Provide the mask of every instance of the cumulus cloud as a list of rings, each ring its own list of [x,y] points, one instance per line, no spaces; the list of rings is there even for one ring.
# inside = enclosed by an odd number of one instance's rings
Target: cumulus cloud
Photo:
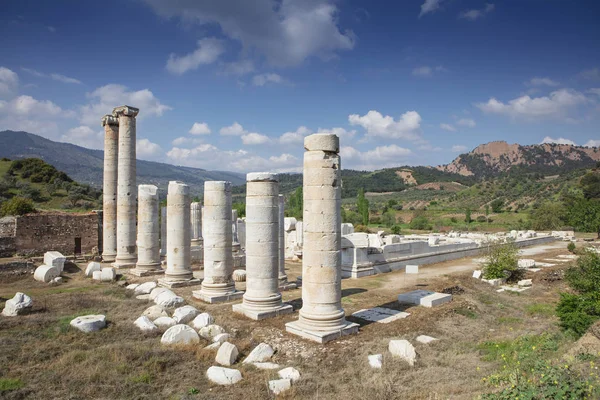
[[[195,145],[196,146],[204,143],[204,140],[199,138],[194,138],[186,137],[180,136],[182,137],[178,137],[171,142],[173,146],[191,145]]]
[[[24,131],[43,135],[55,139],[59,137],[58,121],[64,118],[70,118],[74,116],[73,112],[69,110],[65,110],[51,101],[47,100],[39,100],[27,95],[22,95],[7,101],[0,100],[0,126],[4,129],[8,129],[18,131]]]
[[[463,11],[459,14],[459,18],[466,19],[472,21],[474,21],[482,17],[491,12],[495,9],[495,5],[493,4],[487,3],[484,8],[480,9],[472,9]]]
[[[143,158],[147,159],[152,158],[160,154],[162,151],[161,147],[158,144],[154,143],[147,139],[143,138],[136,141],[136,156],[141,159]]]
[[[304,142],[304,137],[312,133],[311,130],[304,126],[299,126],[296,131],[290,132],[286,132],[279,137],[279,142],[282,144],[300,144]]]
[[[269,83],[278,84],[286,83],[287,82],[284,78],[279,75],[275,73],[265,73],[263,74],[255,75],[252,79],[252,84],[255,86],[263,86]]]
[[[52,73],[48,74],[29,68],[24,68],[23,66],[22,70],[34,76],[39,77],[47,78],[64,83],[73,84],[83,84],[80,80],[56,73]]]
[[[5,67],[0,67],[0,97],[9,96],[13,95],[16,91],[18,87],[19,81],[18,75],[13,71]]]
[[[463,153],[467,151],[468,149],[466,146],[462,145],[454,145],[453,147],[452,145],[451,151],[457,153]]]
[[[590,140],[584,144],[584,146],[589,147],[600,147],[600,140]]]
[[[561,89],[551,93],[547,96],[533,98],[527,95],[516,98],[505,103],[499,101],[495,98],[490,98],[487,103],[481,103],[475,104],[478,108],[487,113],[505,115],[514,118],[534,118],[556,116],[563,116],[571,109],[588,101],[584,94],[574,90],[565,89]]]
[[[361,125],[367,132],[366,136],[375,137],[381,137],[391,139],[404,139],[414,141],[421,141],[420,132],[421,116],[415,111],[409,111],[401,115],[397,121],[392,116],[384,116],[377,111],[372,110],[362,116],[355,114],[349,115],[349,123],[352,125]]]
[[[205,38],[197,41],[197,49],[191,53],[183,56],[178,56],[174,54],[170,54],[166,67],[168,71],[174,74],[179,75],[183,74],[188,71],[197,69],[201,65],[212,64],[217,60],[224,51],[224,47],[221,40],[214,38]]]
[[[334,134],[336,135],[341,139],[349,139],[354,137],[356,133],[356,130],[347,130],[341,127],[335,127],[327,129],[323,128],[318,128],[317,134],[318,133]]]
[[[456,132],[456,128],[449,124],[445,123],[441,123],[440,126],[441,129],[452,132]]]
[[[548,86],[552,87],[561,85],[560,84],[560,83],[551,79],[547,77],[535,77],[530,80],[530,81],[526,82],[527,85],[532,86]]]
[[[0,107],[0,111],[6,114],[10,114],[18,116],[36,116],[40,117],[47,116],[57,116],[62,113],[71,114],[70,112],[64,112],[62,108],[51,101],[47,100],[39,100],[27,95],[21,95],[8,102],[3,103],[3,107]]]
[[[226,127],[221,128],[219,132],[221,134],[219,135],[230,136],[241,136],[245,134],[246,132],[243,127],[242,125],[237,122],[235,122],[231,125]]]
[[[163,104],[159,101],[149,89],[144,89],[136,91],[131,91],[125,86],[117,84],[109,84],[98,88],[86,95],[89,100],[89,103],[80,107],[80,119],[82,124],[90,126],[95,126],[100,124],[100,120],[103,115],[111,113],[114,107],[127,104],[140,109],[137,119],[144,118],[148,116],[162,116],[164,112],[172,109],[171,107]]]
[[[225,36],[240,43],[244,52],[255,50],[265,56],[270,65],[281,66],[296,66],[309,57],[316,56],[326,59],[333,57],[339,50],[351,50],[354,46],[354,34],[348,30],[343,31],[338,27],[337,8],[331,0],[294,1],[258,0],[251,1],[243,0],[201,1],[178,0],[144,0],[157,14],[167,17],[180,17],[187,22],[197,23],[201,25],[218,25]]]
[[[462,118],[464,119],[459,119],[456,123],[457,125],[462,126],[468,127],[472,128],[476,126],[476,122],[472,119],[466,118]]]
[[[393,145],[379,146],[371,150],[362,152],[351,146],[342,146],[340,149],[340,155],[343,165],[352,168],[370,170],[401,165],[405,163],[407,158],[412,155],[412,150]]]
[[[248,133],[241,136],[242,142],[245,145],[256,145],[268,143],[270,140],[268,136],[262,134],[256,133]]]
[[[442,66],[431,67],[429,66],[423,66],[415,68],[411,71],[413,76],[422,77],[429,77],[433,76],[433,73],[446,71],[446,69]]]
[[[421,6],[421,10],[419,16],[420,17],[429,13],[432,13],[438,10],[443,0],[425,0],[425,1]]]
[[[195,135],[207,135],[211,133],[211,131],[207,123],[201,123],[195,122],[192,127],[189,131],[190,134]]]
[[[247,60],[242,60],[234,62],[226,63],[221,64],[222,68],[219,73],[223,75],[232,75],[239,76],[246,75],[255,71],[255,69],[253,61],[245,59]]]
[[[67,134],[63,134],[60,138],[61,141],[70,143],[84,147],[88,148],[97,149],[103,149],[103,140],[104,132],[101,130],[95,131],[87,126],[79,126],[68,130]]]
[[[576,143],[572,140],[560,137],[556,139],[546,136],[542,141],[540,144],[559,144],[576,145]]]

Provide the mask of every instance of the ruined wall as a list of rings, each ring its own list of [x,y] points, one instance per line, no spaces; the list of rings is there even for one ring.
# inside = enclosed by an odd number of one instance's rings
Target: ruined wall
[[[16,218],[12,216],[8,216],[6,217],[0,218],[0,238],[10,237],[14,237],[15,233],[16,223]]]
[[[82,253],[90,253],[94,247],[99,245],[98,215],[94,213],[79,214],[57,213],[37,213],[17,217],[15,240],[16,250],[19,255],[40,255],[47,251],[58,251],[66,255],[74,254],[77,241],[80,240]]]

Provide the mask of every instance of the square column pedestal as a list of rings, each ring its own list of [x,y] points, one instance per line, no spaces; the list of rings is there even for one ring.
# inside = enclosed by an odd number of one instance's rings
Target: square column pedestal
[[[286,324],[286,331],[312,341],[320,343],[324,343],[344,336],[358,333],[359,329],[359,324],[350,322],[346,322],[345,326],[340,329],[329,331],[319,331],[305,327],[298,321],[294,321]]]

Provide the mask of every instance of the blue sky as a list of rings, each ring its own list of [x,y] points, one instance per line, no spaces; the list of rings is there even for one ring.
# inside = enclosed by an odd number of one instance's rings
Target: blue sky
[[[122,103],[138,107],[138,158],[211,169],[241,171],[300,171],[304,136],[313,132],[334,132],[341,137],[342,165],[347,168],[370,169],[402,165],[439,165],[480,144],[495,140],[531,144],[551,141],[600,146],[600,4],[596,1],[524,0],[489,1],[461,0],[346,1],[196,0],[46,1],[4,0],[0,17],[0,129],[22,130],[92,148],[102,148],[100,117]]]

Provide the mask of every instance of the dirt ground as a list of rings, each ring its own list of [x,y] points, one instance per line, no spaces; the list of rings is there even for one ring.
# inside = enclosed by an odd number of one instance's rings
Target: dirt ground
[[[499,367],[496,363],[484,361],[476,345],[485,341],[511,339],[521,336],[559,330],[556,318],[550,313],[541,314],[527,312],[532,305],[557,303],[559,290],[564,290],[563,280],[550,278],[570,263],[563,263],[528,275],[534,282],[533,288],[523,293],[496,292],[496,288],[470,277],[478,263],[468,258],[422,267],[418,275],[407,275],[400,271],[357,279],[343,279],[342,303],[349,320],[360,324],[360,333],[322,345],[306,341],[285,332],[285,323],[297,319],[297,311],[301,306],[301,289],[283,292],[284,300],[294,305],[296,311],[291,315],[255,322],[233,313],[230,304],[208,305],[191,298],[192,288],[175,289],[188,303],[214,316],[217,323],[225,328],[240,351],[240,361],[260,342],[267,342],[277,350],[272,361],[284,367],[293,366],[300,371],[303,378],[279,398],[289,399],[470,399],[492,391],[481,379]],[[35,305],[32,314],[18,317],[0,317],[0,379],[19,379],[21,388],[0,391],[0,398],[19,399],[269,399],[268,380],[277,378],[277,371],[264,371],[239,363],[234,366],[242,372],[243,381],[230,387],[217,386],[207,380],[205,372],[214,362],[215,353],[201,349],[209,343],[184,348],[169,348],[160,345],[160,334],[148,335],[142,333],[132,324],[151,303],[137,299],[117,284],[94,283],[84,278],[79,266],[72,264],[67,267],[65,284],[50,286],[34,281],[31,275],[0,275],[0,306],[18,290],[32,296]],[[417,289],[440,290],[455,287],[453,301],[435,308],[408,307],[395,302],[399,293]],[[350,316],[353,312],[374,306],[381,306],[410,312],[410,317],[387,324],[373,323]],[[84,334],[69,327],[70,320],[77,316],[93,313],[105,314],[109,323],[107,329],[91,334]],[[414,367],[390,356],[387,350],[388,341],[395,338],[407,339],[415,345],[419,359]],[[540,261],[567,253],[565,242],[525,249],[526,257]],[[384,353],[383,370],[370,370],[367,355]],[[290,262],[287,266],[289,278],[301,275],[301,264]],[[427,345],[416,342],[415,338],[423,333],[441,340]],[[139,283],[150,279],[128,278],[128,283]]]

